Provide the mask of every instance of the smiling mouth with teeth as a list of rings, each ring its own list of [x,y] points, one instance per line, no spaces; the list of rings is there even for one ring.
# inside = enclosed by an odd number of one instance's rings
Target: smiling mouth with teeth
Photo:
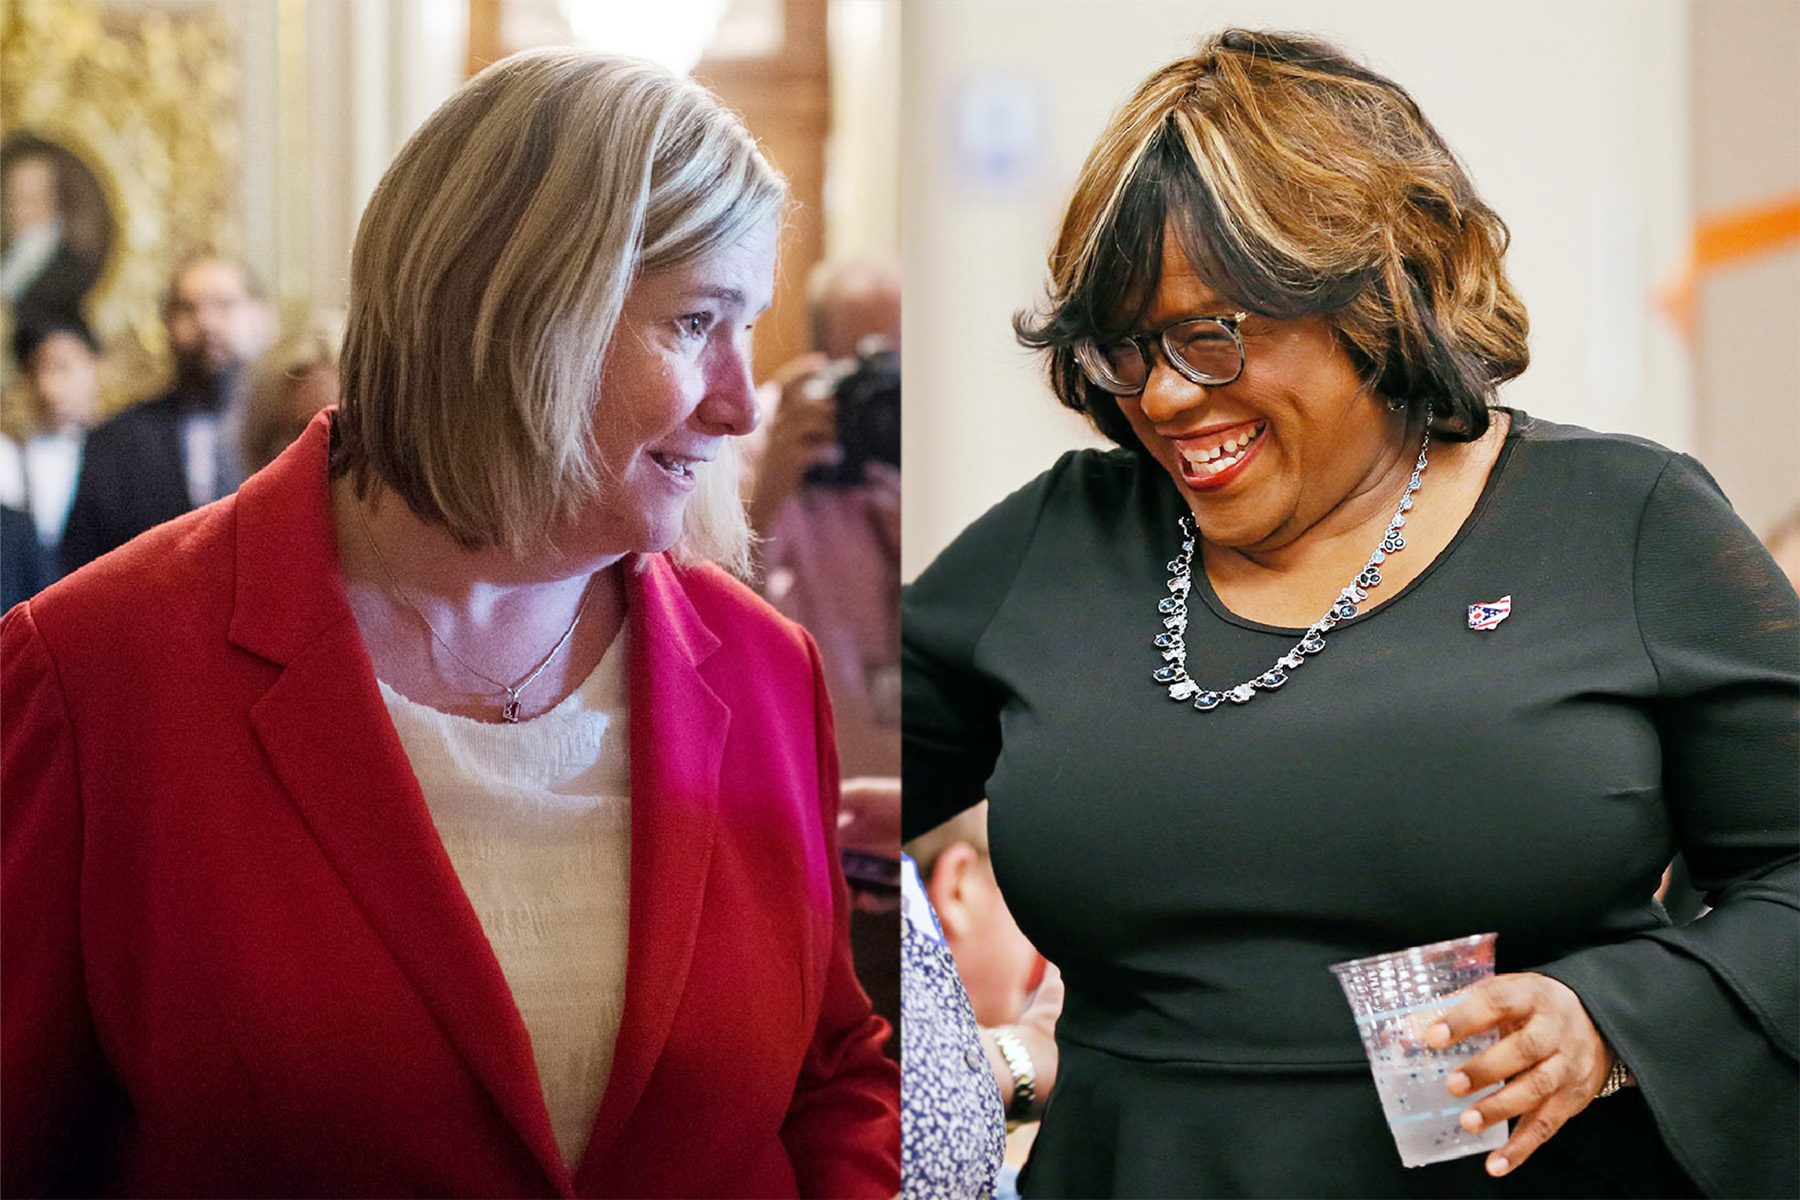
[[[694,470],[701,460],[680,457],[652,452],[650,456],[655,463],[666,472],[679,479],[690,479],[694,477]]]
[[[1259,422],[1220,443],[1204,449],[1183,447],[1179,450],[1184,464],[1191,475],[1202,480],[1218,475],[1237,465],[1260,439],[1266,429],[1266,422]]]

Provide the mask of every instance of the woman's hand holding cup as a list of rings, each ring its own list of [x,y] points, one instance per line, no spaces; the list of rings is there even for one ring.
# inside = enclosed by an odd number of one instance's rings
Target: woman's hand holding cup
[[[1473,1035],[1495,1029],[1502,1035],[1499,1041],[1461,1066],[1447,1081],[1451,1094],[1461,1096],[1504,1081],[1505,1086],[1471,1106],[1460,1118],[1464,1128],[1474,1132],[1503,1120],[1517,1118],[1507,1143],[1487,1159],[1488,1173],[1498,1176],[1512,1171],[1594,1099],[1608,1077],[1612,1055],[1575,992],[1559,981],[1534,972],[1497,975],[1463,990],[1460,1002],[1445,1010],[1426,1031],[1426,1043],[1435,1048],[1445,1048]]]

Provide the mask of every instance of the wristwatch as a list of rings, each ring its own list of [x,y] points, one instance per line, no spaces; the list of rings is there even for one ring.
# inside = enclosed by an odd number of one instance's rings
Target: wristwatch
[[[1010,1122],[1028,1119],[1035,1096],[1035,1069],[1031,1058],[1023,1043],[1012,1027],[995,1027],[991,1032],[1013,1078],[1012,1098],[1005,1115]]]

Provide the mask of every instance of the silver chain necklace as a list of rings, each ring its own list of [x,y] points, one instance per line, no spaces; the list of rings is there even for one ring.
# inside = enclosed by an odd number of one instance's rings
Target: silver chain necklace
[[[538,678],[570,640],[586,609],[593,590],[594,578],[590,578],[583,592],[573,619],[552,648],[520,681],[510,685],[490,676],[463,658],[436,630],[399,584],[376,540],[359,504],[355,507],[359,521],[392,591],[414,614],[436,642],[459,664],[474,675],[505,692],[506,698],[501,707],[501,720],[506,723],[518,723],[520,718],[519,694]]]
[[[1157,604],[1164,631],[1152,639],[1166,664],[1153,673],[1154,682],[1166,686],[1170,700],[1192,700],[1194,709],[1204,712],[1217,708],[1226,700],[1243,705],[1254,699],[1258,691],[1273,691],[1287,682],[1289,673],[1303,665],[1307,657],[1325,649],[1325,636],[1340,623],[1356,616],[1359,606],[1383,580],[1379,569],[1389,555],[1404,549],[1407,543],[1401,532],[1427,466],[1431,423],[1428,416],[1419,454],[1404,493],[1378,545],[1359,574],[1338,595],[1327,612],[1309,627],[1300,641],[1266,671],[1224,691],[1204,689],[1189,676],[1186,667],[1187,652],[1184,640],[1196,537],[1191,513],[1183,515],[1178,522],[1182,536],[1180,554],[1166,565],[1172,576],[1166,583],[1170,594]]]

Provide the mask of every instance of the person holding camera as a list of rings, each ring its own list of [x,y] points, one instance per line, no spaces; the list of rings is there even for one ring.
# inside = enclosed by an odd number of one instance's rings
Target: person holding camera
[[[770,419],[759,441],[755,434],[745,450],[751,477],[747,507],[752,528],[770,538],[785,506],[803,489],[809,474],[841,461],[835,384],[852,374],[862,350],[889,355],[896,364],[900,330],[900,288],[898,271],[889,265],[861,260],[820,263],[809,280],[808,315],[811,350],[785,363],[763,386]]]
[[[851,933],[858,975],[880,1013],[897,1026],[899,1007],[898,953],[899,785],[899,371],[900,292],[898,271],[892,265],[862,260],[822,263],[810,277],[808,310],[811,351],[782,366],[761,388],[768,421],[746,448],[748,516],[759,539],[761,590],[780,611],[809,630],[819,646],[836,721],[836,737],[844,780],[838,839],[857,906]]]
[[[846,783],[844,845],[898,859],[898,630],[896,622],[899,565],[898,358],[900,300],[898,271],[884,264],[849,259],[816,268],[809,287],[810,352],[785,364],[762,387],[769,414],[766,435],[746,448],[749,520],[760,541],[762,587],[767,598],[819,640],[836,715],[839,752]]]

